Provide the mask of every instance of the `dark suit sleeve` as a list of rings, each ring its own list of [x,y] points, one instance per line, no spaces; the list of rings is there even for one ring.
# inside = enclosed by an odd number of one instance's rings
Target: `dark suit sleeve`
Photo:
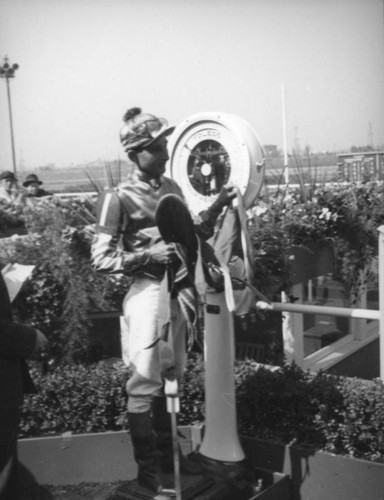
[[[16,357],[29,358],[32,354],[35,347],[37,336],[36,330],[29,326],[17,323],[13,323],[12,321],[5,319],[0,319],[0,358],[8,359]]]

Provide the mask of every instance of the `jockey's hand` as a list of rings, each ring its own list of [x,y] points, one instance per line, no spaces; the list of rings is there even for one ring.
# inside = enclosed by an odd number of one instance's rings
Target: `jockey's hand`
[[[159,242],[151,247],[148,251],[150,260],[153,263],[165,265],[172,264],[177,261],[178,258],[176,253],[174,243],[167,244],[163,242]]]
[[[212,209],[216,210],[220,210],[231,203],[231,202],[237,195],[238,189],[234,184],[230,183],[229,183],[221,187],[218,198],[215,200],[211,206]]]
[[[222,205],[222,207],[226,206],[237,196],[238,188],[232,183],[228,183],[221,188],[217,202]]]

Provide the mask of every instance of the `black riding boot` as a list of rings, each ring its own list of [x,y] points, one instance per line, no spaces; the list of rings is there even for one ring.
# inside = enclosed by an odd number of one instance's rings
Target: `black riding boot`
[[[159,458],[156,443],[156,437],[153,431],[152,424],[152,419],[150,412],[143,413],[128,413],[131,438],[134,451],[134,456],[138,466],[138,472],[137,481],[140,486],[147,488],[156,493],[160,493],[162,489],[161,479],[159,474],[160,472]]]
[[[157,438],[156,441],[158,450],[160,453],[160,465],[163,472],[168,473],[174,472],[174,464],[173,449],[172,432],[171,415],[167,411],[165,397],[155,397],[152,404],[153,414],[153,427],[156,433]],[[191,461],[186,457],[184,457],[179,446],[179,453],[180,473],[188,475],[199,475],[203,473],[202,467],[197,463]]]

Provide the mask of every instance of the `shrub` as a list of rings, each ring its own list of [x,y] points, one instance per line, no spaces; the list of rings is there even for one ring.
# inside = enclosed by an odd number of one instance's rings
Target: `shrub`
[[[23,409],[20,436],[25,437],[55,435],[69,430],[75,433],[100,432],[126,429],[128,425],[126,408],[127,398],[125,390],[125,385],[131,373],[121,360],[114,362],[101,362],[85,366],[81,365],[71,365],[58,367],[44,374],[36,366],[32,366],[32,374],[39,393],[31,395],[26,395]],[[199,354],[191,354],[188,359],[181,397],[181,406],[183,410],[179,417],[179,425],[192,425],[204,420],[204,364]]]
[[[329,436],[326,446],[326,450],[336,453],[375,460],[384,462],[384,389],[383,382],[378,379],[371,382],[357,379],[346,379],[340,386],[340,390],[345,404],[339,408],[339,422],[333,429],[331,425],[328,430]]]
[[[204,421],[205,407],[204,374],[204,363],[201,355],[196,353],[190,353],[187,360],[187,364],[182,386],[180,401],[181,411],[178,417],[178,423],[181,425],[193,425]]]
[[[272,372],[268,369],[262,368],[255,371],[254,367],[251,362],[247,362],[241,369],[241,376],[238,380],[238,405],[240,428],[242,433],[262,438],[271,439],[286,443],[299,443],[305,446],[321,448],[326,445],[326,436],[323,423],[337,419],[337,410],[342,402],[341,394],[335,386],[334,380],[329,376],[321,373],[313,377],[296,366],[286,364],[280,369]]]
[[[384,462],[384,385],[379,379],[371,382],[359,379],[348,379],[320,372],[314,376],[294,365],[286,365],[273,371],[252,361],[236,361],[235,376],[237,395],[237,415],[240,434],[287,444],[294,444],[310,448],[377,461]],[[21,436],[26,437],[58,434],[69,430],[75,433],[113,431],[127,428],[125,384],[129,377],[129,371],[121,361],[112,364],[104,362],[87,366],[71,366],[58,368],[44,376],[33,371],[39,390],[39,394],[26,396],[21,423]],[[191,354],[188,360],[181,398],[181,410],[178,419],[180,425],[191,425],[204,422],[204,364],[200,354]]]
[[[8,236],[7,235],[8,230],[15,229],[25,229],[23,215],[23,207],[20,205],[12,205],[2,200],[0,202],[0,237]]]
[[[23,407],[20,435],[22,437],[54,435],[68,431],[79,433],[111,431],[124,429],[127,425],[126,416],[126,397],[124,389],[129,373],[121,361],[113,364],[101,363],[86,366],[76,365],[60,367],[49,373],[43,375],[34,369],[32,373],[38,392],[39,393],[25,396],[25,403]]]
[[[35,266],[31,279],[19,297],[18,306],[24,299],[22,320],[41,330],[49,340],[48,353],[51,363],[56,365],[62,363],[82,363],[96,361],[92,358],[90,332],[91,322],[87,314],[93,310],[106,310],[117,306],[116,301],[121,307],[122,295],[129,285],[128,279],[114,282],[92,268],[90,256],[90,243],[92,232],[89,222],[93,221],[92,203],[79,199],[64,201],[44,198],[31,206],[23,207],[22,218],[29,232],[28,236],[14,240],[8,247],[1,244],[0,259],[3,265],[9,262]]]
[[[249,361],[238,365],[237,372],[237,394],[238,417],[240,432],[244,435],[312,448],[355,457],[384,462],[384,386],[381,380],[368,381],[360,379],[350,379],[320,372],[314,375],[304,371],[294,364],[286,365],[275,371],[264,368],[256,368],[255,363]]]

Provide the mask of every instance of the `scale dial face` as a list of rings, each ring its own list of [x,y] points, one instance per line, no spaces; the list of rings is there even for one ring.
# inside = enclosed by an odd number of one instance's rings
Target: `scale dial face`
[[[229,179],[231,170],[229,155],[223,146],[218,141],[210,140],[204,140],[195,146],[190,153],[187,163],[187,171],[189,180],[193,188],[200,194],[204,196],[210,196],[218,194],[223,185],[227,183]]]
[[[222,186],[230,181],[235,184],[246,198],[249,189],[261,183],[264,171],[264,163],[262,149],[253,132],[243,120],[232,115],[221,115],[209,113],[204,113],[190,118],[177,127],[171,139],[170,148],[170,175],[181,187],[192,212],[197,213],[209,207],[217,196]],[[255,168],[259,170],[259,179],[255,182],[253,172]],[[255,154],[255,145],[257,150]]]

